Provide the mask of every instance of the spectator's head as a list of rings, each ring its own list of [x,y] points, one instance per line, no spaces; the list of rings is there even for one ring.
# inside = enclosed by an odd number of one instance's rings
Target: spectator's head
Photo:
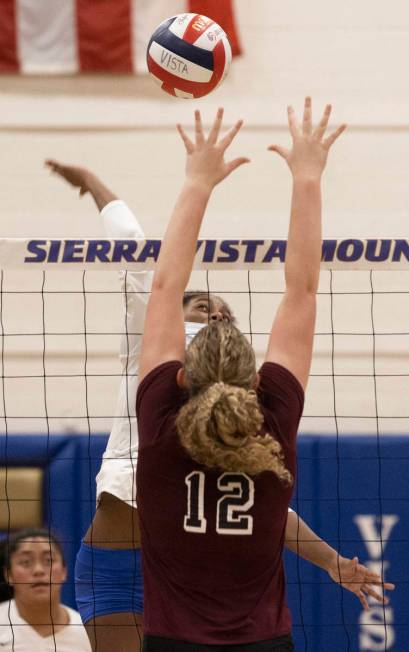
[[[60,542],[48,530],[32,528],[18,531],[12,534],[1,542],[1,561],[3,576],[1,596],[2,601],[14,597],[16,601],[29,605],[39,605],[44,602],[48,604],[60,600],[61,586],[65,582],[67,574],[66,566]]]

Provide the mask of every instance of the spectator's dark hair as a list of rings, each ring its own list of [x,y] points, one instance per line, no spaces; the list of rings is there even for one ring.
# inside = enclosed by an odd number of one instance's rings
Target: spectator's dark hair
[[[19,530],[11,534],[6,538],[0,540],[0,603],[13,598],[13,588],[8,583],[6,578],[5,571],[11,569],[11,560],[13,555],[18,549],[21,542],[39,538],[48,539],[55,547],[61,556],[64,566],[66,565],[64,554],[60,541],[48,529],[42,528],[28,528]]]

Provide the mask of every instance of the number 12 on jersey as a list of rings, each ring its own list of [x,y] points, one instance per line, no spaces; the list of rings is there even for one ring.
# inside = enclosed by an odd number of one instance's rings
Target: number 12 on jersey
[[[222,495],[217,503],[216,522],[216,533],[223,535],[251,535],[253,531],[253,517],[245,513],[254,505],[254,481],[244,473],[234,473],[226,472],[217,478],[217,487]],[[184,518],[184,530],[188,532],[205,533],[207,529],[207,520],[204,515],[205,491],[205,473],[200,471],[194,471],[184,479],[187,486],[187,513]]]

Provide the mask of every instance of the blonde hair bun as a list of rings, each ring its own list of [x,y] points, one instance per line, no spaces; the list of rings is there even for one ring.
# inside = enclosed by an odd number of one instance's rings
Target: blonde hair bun
[[[255,390],[251,389],[256,375],[254,352],[249,342],[233,324],[217,323],[202,329],[193,339],[186,352],[185,377],[190,399],[180,410],[177,416],[176,425],[181,443],[192,459],[208,468],[215,468],[233,472],[241,472],[255,475],[270,470],[286,484],[292,483],[292,476],[285,466],[280,443],[270,434],[260,435],[264,420]]]
[[[235,448],[245,445],[250,437],[261,428],[263,419],[259,409],[256,392],[220,382],[211,386],[205,393],[212,405],[209,421],[210,432],[214,429],[213,435],[226,445]]]

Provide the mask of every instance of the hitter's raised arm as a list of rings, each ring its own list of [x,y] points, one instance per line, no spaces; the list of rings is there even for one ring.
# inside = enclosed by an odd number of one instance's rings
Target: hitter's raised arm
[[[107,236],[112,238],[136,239],[145,237],[144,231],[142,227],[139,223],[135,215],[124,201],[120,199],[92,172],[86,168],[78,166],[65,164],[52,159],[45,160],[45,166],[49,168],[51,172],[65,181],[71,186],[75,188],[79,188],[79,194],[81,198],[88,193],[92,196],[103,220],[103,225]]]
[[[292,149],[287,149],[278,145],[268,147],[286,160],[292,174],[293,182],[292,200],[285,267],[286,290],[273,324],[266,360],[278,363],[289,369],[298,379],[304,388],[307,383],[311,361],[316,309],[316,293],[318,287],[322,245],[321,224],[321,178],[326,165],[329,149],[346,127],[342,125],[326,139],[325,135],[332,106],[327,105],[321,121],[315,129],[312,125],[311,99],[306,97],[302,124],[298,124],[292,107],[288,108],[289,128],[292,140]]]
[[[224,112],[220,108],[214,123],[207,138],[204,133],[199,110],[195,112],[195,141],[190,139],[179,124],[178,129],[184,143],[187,155],[185,180],[178,198],[162,243],[160,254],[152,285],[152,292],[148,306],[145,324],[140,364],[140,380],[152,369],[161,363],[173,360],[183,360],[185,347],[184,320],[182,306],[183,294],[189,280],[195,256],[200,227],[203,219],[208,201],[215,186],[228,176],[232,171],[249,160],[241,157],[229,162],[224,161],[224,154],[243,124],[239,121],[224,137],[219,137]]]
[[[52,173],[60,177],[73,187],[78,188],[80,197],[84,196],[85,194],[90,193],[100,211],[111,202],[119,198],[106,186],[104,185],[96,175],[86,168],[78,166],[68,165],[52,159],[45,160],[45,166],[49,168]]]

